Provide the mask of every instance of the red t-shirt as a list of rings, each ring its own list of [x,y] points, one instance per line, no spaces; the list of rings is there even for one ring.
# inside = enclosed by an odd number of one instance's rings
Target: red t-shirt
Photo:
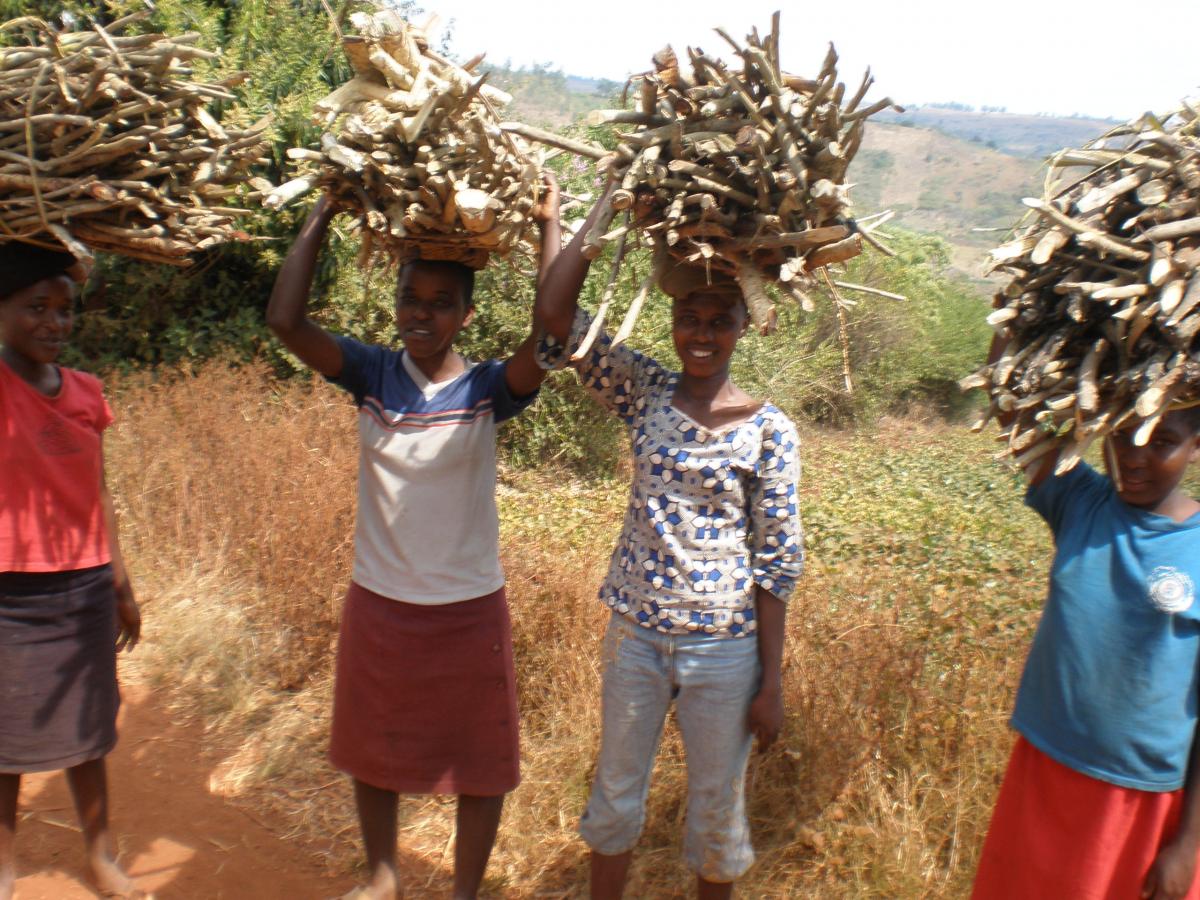
[[[61,367],[62,386],[56,396],[48,397],[35,390],[0,359],[0,572],[58,572],[92,567],[112,561],[100,498],[102,464],[101,433],[114,421],[98,379],[85,373]]]

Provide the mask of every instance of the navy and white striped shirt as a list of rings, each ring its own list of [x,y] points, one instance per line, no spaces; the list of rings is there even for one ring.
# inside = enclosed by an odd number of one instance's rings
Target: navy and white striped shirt
[[[536,397],[514,398],[507,388],[504,362],[493,360],[471,365],[455,379],[432,384],[404,352],[337,337],[343,356],[343,370],[333,382],[351,393],[359,409],[360,457],[353,579],[357,584],[383,596],[418,604],[447,604],[490,594],[504,584],[498,549],[498,519],[495,502],[496,464],[496,424],[521,412]]]

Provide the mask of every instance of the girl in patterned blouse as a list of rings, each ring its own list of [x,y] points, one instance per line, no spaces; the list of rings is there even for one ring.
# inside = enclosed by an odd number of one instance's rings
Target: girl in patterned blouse
[[[591,897],[620,898],[635,844],[642,829],[650,773],[668,707],[673,699],[687,755],[689,794],[684,852],[702,898],[725,898],[753,861],[744,806],[744,778],[753,736],[763,748],[774,742],[783,722],[781,671],[785,608],[802,570],[802,536],[797,504],[799,474],[798,437],[794,424],[775,406],[751,398],[729,379],[730,358],[749,321],[746,307],[732,278],[681,265],[660,278],[660,287],[672,297],[672,335],[683,369],[678,373],[600,333],[590,349],[572,364],[594,399],[621,419],[629,432],[635,462],[628,509],[599,597],[613,610],[605,642],[602,737],[595,782],[579,831],[592,850]],[[596,210],[570,245],[555,260],[539,288],[536,313],[543,334],[542,363],[550,368],[575,355],[593,320],[576,303],[590,262],[580,252]]]

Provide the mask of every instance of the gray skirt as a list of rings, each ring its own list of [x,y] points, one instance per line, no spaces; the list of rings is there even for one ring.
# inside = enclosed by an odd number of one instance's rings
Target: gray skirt
[[[107,755],[116,743],[116,718],[120,702],[116,673],[115,643],[118,631],[112,568],[107,566],[57,573],[0,573],[0,775],[65,769]]]

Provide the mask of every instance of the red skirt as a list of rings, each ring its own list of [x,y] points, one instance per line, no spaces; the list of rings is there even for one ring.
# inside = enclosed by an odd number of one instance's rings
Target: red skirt
[[[342,619],[337,659],[330,759],[335,767],[372,786],[405,794],[460,794],[498,797],[519,784],[518,721],[510,623],[504,588],[483,597],[444,605],[417,605],[386,598],[352,583],[347,595]]]
[[[1144,881],[1161,847],[1175,834],[1182,813],[1183,790],[1161,793],[1124,788],[1092,778],[1057,762],[1018,735],[1000,791],[975,878],[972,900],[1133,900],[1140,897]],[[1185,900],[1200,900],[1200,878],[1195,879]]]

